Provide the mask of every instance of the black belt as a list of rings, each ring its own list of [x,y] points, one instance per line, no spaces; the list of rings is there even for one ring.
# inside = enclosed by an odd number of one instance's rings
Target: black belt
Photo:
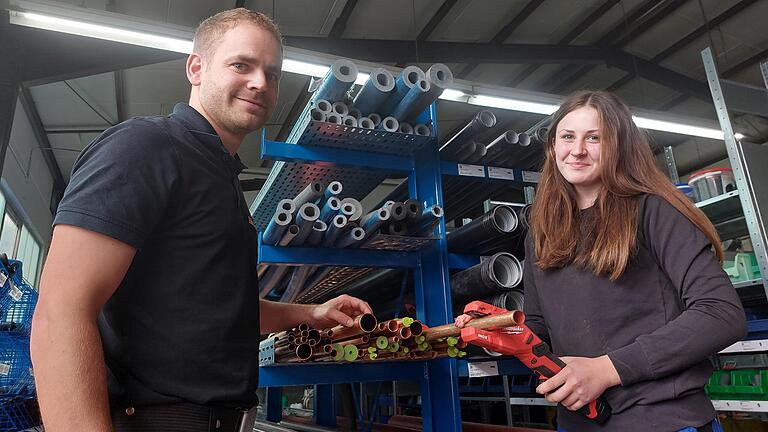
[[[238,432],[246,414],[247,410],[219,407],[212,407],[188,403],[171,404],[118,408],[113,408],[111,415],[115,432],[223,432]]]

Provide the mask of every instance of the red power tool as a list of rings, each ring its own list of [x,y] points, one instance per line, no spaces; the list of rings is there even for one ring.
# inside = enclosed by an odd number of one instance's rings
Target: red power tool
[[[485,330],[471,327],[464,327],[461,331],[461,338],[465,342],[503,354],[514,356],[538,375],[542,381],[554,376],[566,365],[556,356],[551,352],[549,346],[545,343],[525,325],[521,321],[519,324],[509,327],[493,328]],[[609,404],[601,397],[591,402],[577,411],[582,414],[588,419],[603,425],[610,417],[612,412]],[[485,316],[506,313],[510,311],[479,301],[474,301],[465,306],[464,313],[477,318]]]

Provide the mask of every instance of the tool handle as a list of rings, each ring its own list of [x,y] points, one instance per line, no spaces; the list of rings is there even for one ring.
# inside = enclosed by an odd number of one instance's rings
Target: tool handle
[[[545,361],[539,361],[536,363],[544,363],[540,366],[536,367],[532,369],[544,379],[550,378],[560,371],[566,364],[550,351],[548,345],[542,341],[532,347],[532,353],[538,358]],[[588,419],[601,425],[607,422],[612,413],[610,405],[601,397],[600,397],[576,411]],[[554,369],[552,365],[557,366]]]

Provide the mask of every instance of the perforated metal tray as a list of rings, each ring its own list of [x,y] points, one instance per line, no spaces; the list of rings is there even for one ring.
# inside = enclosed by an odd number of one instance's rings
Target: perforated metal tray
[[[297,144],[307,146],[320,146],[353,150],[362,150],[370,152],[406,156],[411,156],[433,137],[393,132],[387,132],[382,130],[361,128],[316,121],[310,121],[306,129]]]

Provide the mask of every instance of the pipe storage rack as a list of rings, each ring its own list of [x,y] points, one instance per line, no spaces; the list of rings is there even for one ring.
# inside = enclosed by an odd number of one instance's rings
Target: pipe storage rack
[[[503,171],[479,165],[465,165],[440,161],[438,154],[435,104],[419,116],[419,123],[432,124],[432,137],[422,137],[311,121],[295,145],[262,139],[261,157],[278,161],[251,209],[257,229],[264,229],[279,200],[295,196],[308,182],[340,180],[353,197],[361,199],[391,173],[402,173],[408,176],[409,196],[427,205],[442,205],[442,176],[458,176],[474,180],[507,181],[517,185],[531,184],[534,174],[508,169]],[[421,382],[423,431],[461,431],[461,421],[458,376],[467,376],[468,361],[447,358],[438,360],[336,364],[278,364],[260,368],[259,385],[267,388],[267,419],[275,422],[281,419],[281,386],[315,385],[315,421],[320,425],[330,426],[336,423],[332,384],[355,382],[412,380]],[[479,262],[479,257],[447,254],[445,223],[441,220],[437,230],[438,237],[417,250],[340,249],[268,246],[259,241],[259,263],[274,265],[313,265],[412,269],[414,280],[418,319],[432,327],[453,322],[449,269],[469,267]],[[500,371],[528,372],[520,363],[513,359],[499,362]]]

